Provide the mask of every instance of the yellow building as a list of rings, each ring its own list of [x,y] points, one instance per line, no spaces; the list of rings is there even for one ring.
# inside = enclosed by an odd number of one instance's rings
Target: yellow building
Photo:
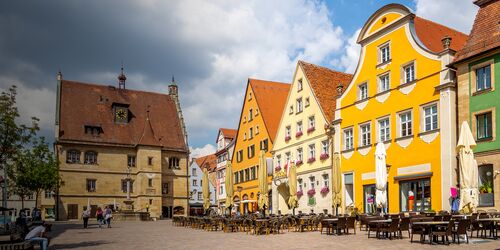
[[[287,202],[290,195],[287,174],[287,169],[291,162],[296,162],[297,170],[297,185],[299,205],[296,210],[308,213],[312,210],[316,212],[323,212],[325,209],[331,211],[332,206],[331,201],[330,184],[331,174],[330,143],[324,128],[334,120],[335,102],[340,86],[345,86],[352,80],[352,75],[334,71],[327,68],[299,61],[296,67],[291,86],[272,150],[274,164],[273,187],[273,212],[290,213]]]
[[[341,151],[341,167],[343,175],[343,208],[351,205],[367,213],[375,211],[375,147],[378,142],[384,143],[387,153],[388,189],[388,212],[437,210],[450,209],[450,188],[456,186],[456,92],[453,72],[446,67],[453,59],[454,52],[463,46],[467,36],[452,29],[416,16],[407,8],[398,4],[389,4],[376,11],[363,26],[357,41],[361,46],[361,52],[357,68],[352,81],[337,102],[336,120],[334,124],[336,133],[335,138],[336,152]],[[351,204],[345,202],[352,200]]]
[[[260,150],[266,151],[265,157],[271,158],[270,148],[272,148],[280,117],[290,86],[289,84],[253,79],[249,79],[247,84],[245,96],[243,103],[232,161],[232,167],[234,178],[234,197],[235,205],[239,207],[241,213],[244,214],[257,211],[257,200],[259,192],[257,178]],[[271,181],[271,176],[269,176],[269,184]]]

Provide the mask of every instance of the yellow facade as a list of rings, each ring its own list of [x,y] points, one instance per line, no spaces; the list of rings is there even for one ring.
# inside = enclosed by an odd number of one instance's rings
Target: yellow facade
[[[352,81],[337,103],[336,124],[336,151],[342,151],[341,166],[343,177],[343,208],[350,206],[355,207],[364,212],[373,212],[371,195],[375,193],[374,188],[368,185],[375,185],[375,147],[378,142],[384,143],[387,152],[388,190],[388,212],[398,212],[449,209],[450,187],[454,186],[456,162],[453,145],[455,141],[454,95],[454,91],[449,87],[439,88],[450,82],[442,69],[450,58],[448,54],[433,53],[420,43],[414,32],[413,19],[414,15],[406,8],[400,5],[388,5],[375,13],[365,25],[358,39],[362,47],[358,66]],[[389,46],[389,59],[382,62],[384,46]],[[410,65],[414,67],[415,80],[406,81],[406,76],[411,74]],[[389,76],[389,87],[384,86],[385,75]],[[353,176],[349,184],[344,183]],[[346,200],[352,200],[352,204],[347,204]],[[426,111],[429,115],[426,124]],[[368,91],[365,96],[364,85]],[[411,120],[411,125],[404,121]]]

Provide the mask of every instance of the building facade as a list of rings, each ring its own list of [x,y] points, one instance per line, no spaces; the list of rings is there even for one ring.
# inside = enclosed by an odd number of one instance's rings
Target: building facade
[[[352,200],[352,206],[366,213],[376,212],[377,207],[375,193],[375,147],[377,143],[385,144],[388,179],[388,213],[450,209],[450,188],[456,185],[457,160],[455,151],[456,143],[456,91],[453,71],[446,67],[453,59],[454,53],[464,45],[467,35],[441,25],[416,16],[407,8],[398,4],[389,4],[376,11],[363,26],[357,41],[361,46],[361,52],[357,68],[352,81],[337,102],[336,121],[334,120],[336,152],[341,152],[341,164],[343,184],[343,208],[349,207],[348,201]]]
[[[189,214],[193,216],[198,215],[202,215],[205,213],[203,205],[203,194],[202,189],[203,181],[202,183],[203,171],[205,168],[210,172],[214,171],[216,167],[216,158],[214,154],[192,159],[189,170],[190,171],[189,182],[189,191],[190,197],[189,202],[190,210]],[[216,192],[215,187],[209,179],[210,201],[211,205],[216,205]]]
[[[464,48],[458,51],[453,66],[457,71],[458,95],[458,116],[459,124],[466,120],[469,124],[477,145],[474,152],[478,166],[480,195],[478,209],[482,210],[495,209],[500,209],[500,142],[497,137],[500,133],[500,93],[496,88],[496,83],[500,83],[500,33],[498,29],[498,20],[500,20],[500,1],[474,1],[480,8],[478,12],[471,32]]]
[[[62,74],[58,74],[55,131],[55,152],[58,160],[61,185],[57,193],[56,211],[58,219],[79,219],[84,209],[90,204],[93,213],[97,207],[111,206],[118,210],[124,207],[123,201],[127,199],[127,180],[131,178],[130,193],[134,211],[150,212],[151,217],[170,217],[174,214],[188,214],[188,153],[187,136],[178,97],[178,87],[174,82],[170,85],[168,94],[131,90],[125,88],[125,76],[122,70],[117,87],[63,80]]]
[[[288,168],[293,161],[297,167],[297,194],[299,199],[297,211],[308,213],[312,211],[316,212],[331,211],[332,207],[331,201],[330,184],[331,176],[330,141],[325,131],[325,126],[334,121],[335,101],[339,91],[351,81],[352,75],[335,71],[299,60],[296,67],[291,86],[272,149],[274,165],[273,184],[273,213],[292,213],[289,208],[287,202],[290,196],[287,174]]]
[[[289,84],[253,79],[249,79],[247,85],[242,107],[232,160],[232,166],[234,178],[234,194],[235,208],[239,209],[240,213],[245,214],[257,211],[257,203],[259,192],[257,177],[260,151],[265,151],[265,158],[271,158],[270,148],[272,148],[279,121],[286,99],[290,86]],[[271,166],[268,166],[269,177],[268,181],[270,184],[272,171],[269,171]],[[269,197],[273,197],[270,192]]]
[[[214,153],[217,159],[216,176],[216,185],[217,201],[217,205],[219,209],[219,213],[223,213],[225,208],[226,194],[225,186],[226,170],[227,163],[230,162],[234,151],[235,138],[238,131],[234,129],[220,128],[218,134],[216,143],[217,147],[217,151]]]

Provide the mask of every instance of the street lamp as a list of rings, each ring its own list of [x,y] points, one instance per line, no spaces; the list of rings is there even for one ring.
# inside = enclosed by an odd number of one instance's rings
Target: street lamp
[[[333,168],[334,152],[334,146],[333,137],[335,133],[335,129],[333,123],[334,122],[326,124],[325,124],[324,128],[328,138],[330,148],[330,152],[331,168]],[[332,210],[336,210],[335,211],[336,216],[338,216],[338,204],[332,204]],[[332,180],[334,180],[333,171],[332,173]],[[336,185],[333,183],[332,181],[332,185]]]

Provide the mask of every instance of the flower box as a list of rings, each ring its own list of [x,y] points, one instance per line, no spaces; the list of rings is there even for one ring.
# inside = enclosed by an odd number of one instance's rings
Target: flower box
[[[282,167],[281,169],[281,166],[276,166],[275,168],[275,172],[277,172],[281,171]]]
[[[320,160],[324,160],[329,158],[329,154],[325,153],[322,153],[320,156]]]
[[[294,163],[298,166],[298,165],[302,165],[303,163],[303,161],[302,160],[298,160]]]
[[[285,136],[285,141],[289,141],[291,138],[291,136]]]
[[[327,194],[329,191],[329,187],[326,186],[322,188],[320,192],[322,194]]]
[[[307,194],[310,196],[314,196],[316,194],[315,189],[311,189],[307,191]]]
[[[296,135],[294,136],[299,137],[303,135],[303,132],[301,131],[296,132]]]
[[[307,132],[310,133],[314,131],[315,131],[315,127],[311,127],[307,129]]]
[[[301,196],[303,195],[303,191],[301,190],[300,190],[296,192],[296,195],[300,197]]]
[[[315,160],[315,158],[309,158],[307,162],[310,163],[314,162]]]

